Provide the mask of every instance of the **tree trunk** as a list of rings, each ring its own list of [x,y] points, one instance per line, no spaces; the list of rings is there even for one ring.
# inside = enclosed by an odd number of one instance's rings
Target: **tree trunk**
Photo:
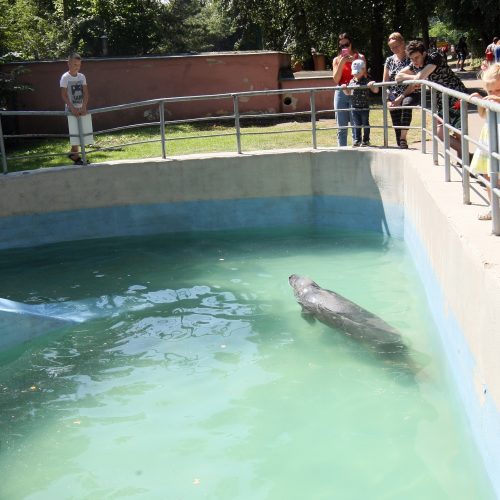
[[[429,27],[429,21],[428,16],[424,9],[422,10],[421,23],[421,27],[423,42],[426,48],[429,48],[430,44]]]
[[[373,6],[371,28],[370,26],[371,50],[370,58],[371,78],[381,82],[383,74],[383,46],[385,38],[383,30],[381,28],[383,25],[383,14],[384,10],[382,4],[374,3]]]
[[[63,15],[63,19],[66,20],[68,19],[68,6],[69,0],[62,0]]]
[[[393,23],[394,31],[400,32],[402,34],[406,32],[406,0],[395,0],[394,5],[394,12]]]

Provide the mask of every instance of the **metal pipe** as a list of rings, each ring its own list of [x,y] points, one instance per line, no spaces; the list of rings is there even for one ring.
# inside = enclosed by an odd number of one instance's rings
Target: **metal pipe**
[[[450,135],[449,130],[447,126],[450,122],[449,113],[449,98],[446,96],[442,96],[443,122],[441,126],[443,131],[444,162],[445,172],[445,182],[451,182],[450,165],[450,157],[449,153],[450,149]]]
[[[317,149],[316,119],[316,115],[315,96],[314,90],[310,90],[310,101],[311,117],[312,139],[312,145],[313,149]]]
[[[426,111],[425,111],[427,95],[427,89],[426,85],[422,85],[421,90],[421,152],[426,155],[426,149],[427,151],[426,144]]]
[[[431,112],[432,134],[432,147],[433,161],[436,166],[438,163],[438,152],[437,131],[437,121],[435,115],[437,111],[437,100],[436,89],[431,88]]]
[[[3,131],[2,127],[1,116],[0,117],[0,153],[2,160],[2,166],[3,174],[7,174],[8,172],[7,158],[4,140]]]
[[[161,142],[162,154],[162,158],[165,159],[166,157],[166,143],[165,139],[166,135],[165,130],[165,120],[164,105],[164,101],[161,101],[159,108],[160,128]]]
[[[77,116],[77,121],[79,137],[80,146],[83,164],[85,165],[87,164],[85,146],[85,140],[83,131],[83,127],[82,123],[81,118],[80,116]]]
[[[383,122],[383,137],[384,147],[388,147],[388,119],[387,98],[387,93],[384,88],[383,90],[382,88],[382,100]]]
[[[234,115],[236,135],[237,145],[237,150],[238,154],[242,154],[241,141],[241,136],[240,119],[239,110],[238,95],[234,93],[233,98],[233,103]]]
[[[488,133],[490,174],[491,194],[490,205],[491,203],[492,223],[492,233],[497,236],[500,235],[500,216],[499,201],[495,189],[498,185],[499,171],[499,160],[492,155],[492,153],[498,151],[499,140],[498,133],[498,113],[488,109]]]
[[[460,114],[461,116],[461,139],[462,161],[462,178],[463,200],[463,204],[471,204],[470,197],[470,173],[468,169],[470,165],[469,154],[468,127],[468,102],[461,102]]]

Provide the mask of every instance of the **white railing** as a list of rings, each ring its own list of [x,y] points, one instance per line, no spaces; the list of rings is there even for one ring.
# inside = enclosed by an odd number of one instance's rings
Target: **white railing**
[[[209,137],[235,136],[235,151],[242,153],[242,135],[248,135],[242,131],[241,119],[249,119],[277,118],[284,119],[301,115],[310,116],[311,127],[307,129],[294,129],[294,132],[311,132],[311,147],[317,150],[317,120],[320,115],[338,111],[336,109],[316,110],[316,95],[321,92],[343,91],[338,87],[316,87],[310,88],[244,92],[221,94],[162,98],[90,110],[88,114],[95,115],[143,107],[157,107],[159,120],[94,132],[95,136],[135,128],[159,126],[159,138],[124,143],[119,146],[93,149],[92,153],[110,150],[141,143],[156,142],[161,143],[161,157],[167,158],[167,143],[174,140],[197,139]],[[421,134],[421,152],[426,155],[428,135],[431,139],[433,160],[437,164],[441,156],[444,160],[444,180],[449,183],[451,174],[452,160],[456,161],[455,167],[462,177],[463,195],[463,202],[469,205],[471,192],[469,151],[471,143],[485,152],[489,160],[489,179],[480,175],[480,181],[491,191],[492,233],[500,236],[500,220],[498,179],[500,158],[499,151],[499,125],[500,105],[478,99],[425,80],[403,82],[403,84],[421,84],[421,105],[410,107],[421,110],[421,125],[412,129],[420,128]],[[255,114],[239,113],[239,102],[250,97],[305,93],[309,95],[309,110],[304,112]],[[3,173],[8,174],[8,162],[30,158],[38,158],[60,156],[60,154],[34,154],[6,155],[5,140],[14,139],[53,138],[72,137],[67,134],[28,134],[4,135],[2,131],[2,118],[10,116],[65,117],[68,113],[61,111],[0,111],[0,154]],[[181,120],[165,120],[165,106],[176,103],[211,100],[231,99],[233,104],[233,113],[229,115],[205,117]],[[169,138],[166,132],[166,125],[212,121],[234,121],[235,133],[188,136],[177,138]],[[487,120],[489,127],[489,145],[486,147],[469,134],[469,104],[484,107],[487,111]],[[441,117],[438,113],[437,100],[438,93],[459,99],[461,103],[461,131],[451,125],[449,117],[449,102],[447,98],[442,98],[443,106]],[[382,125],[370,127],[383,129],[383,146],[388,147],[388,129],[407,127],[394,127],[388,120],[388,102],[386,92],[382,92]],[[459,134],[461,138],[462,156],[458,157],[450,147],[450,138],[452,134]],[[87,151],[85,147],[85,135],[79,118],[78,123],[80,144],[83,163],[87,163]],[[438,139],[437,129],[441,119],[444,125],[443,140]],[[320,131],[337,130],[342,127],[321,127]],[[375,84],[383,88],[390,86],[390,82]],[[431,129],[427,128],[427,117],[430,117]],[[276,133],[288,133],[284,130]],[[270,132],[259,132],[266,135]]]

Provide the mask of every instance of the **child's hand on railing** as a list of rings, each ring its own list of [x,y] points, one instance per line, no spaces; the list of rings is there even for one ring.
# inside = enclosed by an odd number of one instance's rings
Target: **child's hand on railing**
[[[351,90],[348,90],[347,86],[346,84],[342,84],[341,86],[342,90],[343,91],[345,95],[351,95]]]
[[[480,106],[478,106],[477,111],[478,109],[478,113],[481,118],[484,118],[486,114],[486,109]],[[474,97],[483,100],[481,99],[485,99],[485,97],[479,93],[477,92],[475,92],[471,94],[470,97]]]

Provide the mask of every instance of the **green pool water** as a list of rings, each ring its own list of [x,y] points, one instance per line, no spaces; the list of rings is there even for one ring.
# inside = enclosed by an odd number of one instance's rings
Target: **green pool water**
[[[0,354],[0,499],[95,499],[128,498],[161,499],[489,499],[494,497],[445,364],[443,351],[425,303],[423,291],[404,244],[373,233],[289,230],[227,232],[89,241],[0,253],[0,297],[29,304],[57,303],[89,315],[86,321],[70,325]],[[395,359],[322,324],[304,320],[286,279],[293,273],[308,275],[322,286],[338,292],[376,314],[402,332],[409,355]]]

